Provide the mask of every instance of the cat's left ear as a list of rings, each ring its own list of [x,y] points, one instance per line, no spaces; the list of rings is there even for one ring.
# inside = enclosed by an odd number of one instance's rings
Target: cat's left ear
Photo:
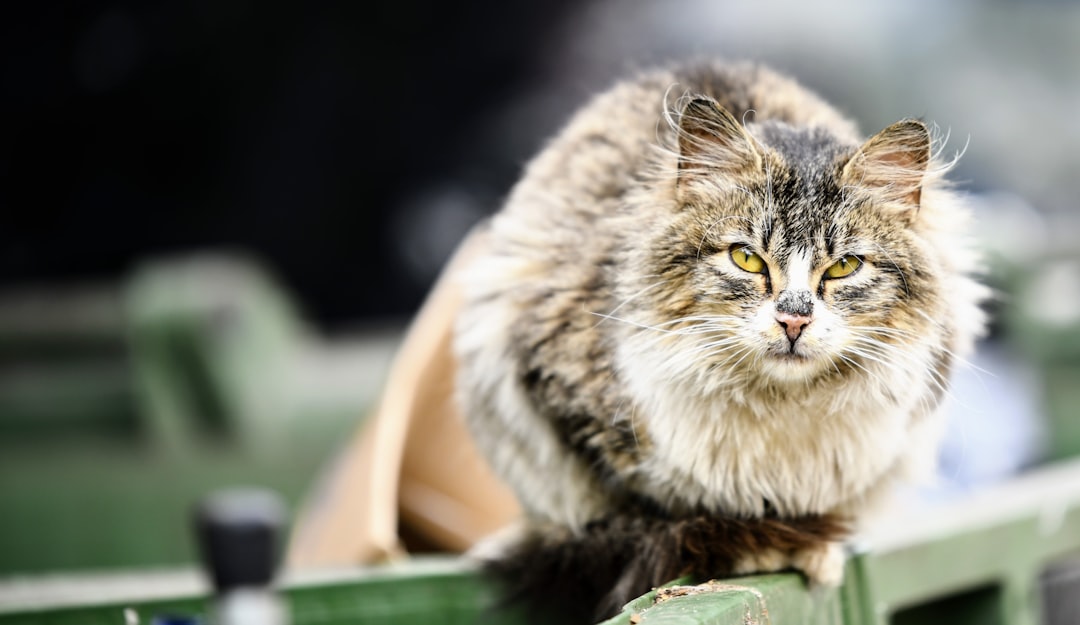
[[[931,160],[931,138],[929,130],[921,120],[906,119],[889,126],[865,142],[844,167],[841,178],[843,184],[873,188],[886,199],[908,208],[907,215],[914,216],[919,209],[924,178]]]
[[[679,166],[680,179],[691,178],[698,175],[720,173],[727,175],[736,175],[761,170],[762,161],[753,139],[742,124],[735,117],[712,98],[700,96],[689,101],[681,113],[678,124]]]

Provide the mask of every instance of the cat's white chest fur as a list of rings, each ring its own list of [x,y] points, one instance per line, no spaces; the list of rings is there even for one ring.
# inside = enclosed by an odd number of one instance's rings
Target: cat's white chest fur
[[[803,393],[792,393],[787,397],[758,397],[717,389],[707,395],[687,384],[653,384],[648,387],[631,382],[630,387],[650,390],[636,394],[638,426],[647,430],[653,449],[639,469],[650,496],[673,507],[705,508],[739,515],[760,516],[770,509],[783,516],[818,514],[858,508],[887,475],[896,471],[929,470],[934,458],[919,457],[920,448],[932,453],[935,445],[912,439],[934,435],[912,425],[913,404],[919,399],[889,401],[869,384],[827,393],[809,388]],[[629,377],[650,375],[648,363],[640,361],[627,372]],[[901,384],[913,384],[920,373],[912,372],[909,379],[895,381]]]

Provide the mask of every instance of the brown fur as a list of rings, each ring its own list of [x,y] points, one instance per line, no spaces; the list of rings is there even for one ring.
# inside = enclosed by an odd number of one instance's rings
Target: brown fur
[[[507,583],[506,601],[525,606],[537,620],[561,623],[586,622],[610,617],[630,600],[658,586],[684,576],[713,577],[731,575],[746,554],[771,550],[793,555],[826,542],[843,539],[849,529],[842,521],[825,515],[784,520],[773,518],[739,519],[698,516],[673,520],[641,513],[618,515],[592,521],[578,534],[556,527],[535,530],[515,545],[505,557],[488,563],[488,572]]]

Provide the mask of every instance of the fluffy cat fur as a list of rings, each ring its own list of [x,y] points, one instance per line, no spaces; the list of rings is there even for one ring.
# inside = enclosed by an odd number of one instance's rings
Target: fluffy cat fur
[[[849,528],[896,481],[931,472],[949,371],[982,329],[982,288],[970,277],[976,262],[963,234],[966,210],[942,179],[949,164],[941,160],[922,121],[906,119],[863,141],[852,122],[798,84],[757,64],[701,63],[649,73],[618,85],[588,103],[532,162],[489,227],[490,247],[463,275],[465,302],[455,330],[459,401],[477,444],[526,509],[525,528],[489,562],[509,583],[513,597],[539,596],[548,605],[572,605],[581,618],[618,609],[621,603],[670,578],[686,574],[705,576],[796,568],[818,583],[839,584],[844,561],[840,546]]]

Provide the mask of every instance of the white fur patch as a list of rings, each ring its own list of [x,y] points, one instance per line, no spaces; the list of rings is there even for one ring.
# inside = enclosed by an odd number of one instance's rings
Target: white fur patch
[[[492,297],[483,291],[514,283],[514,272],[529,272],[528,263],[485,263],[479,264],[469,276],[468,288],[483,302],[465,309],[458,321],[455,348],[461,358],[468,359],[470,365],[459,370],[459,389],[467,389],[472,396],[462,403],[466,408],[465,416],[475,441],[491,464],[514,491],[531,519],[561,522],[572,527],[580,527],[603,511],[596,479],[576,457],[570,456],[550,424],[533,410],[514,374],[515,365],[509,345],[509,330],[515,322],[517,311],[508,297]]]

